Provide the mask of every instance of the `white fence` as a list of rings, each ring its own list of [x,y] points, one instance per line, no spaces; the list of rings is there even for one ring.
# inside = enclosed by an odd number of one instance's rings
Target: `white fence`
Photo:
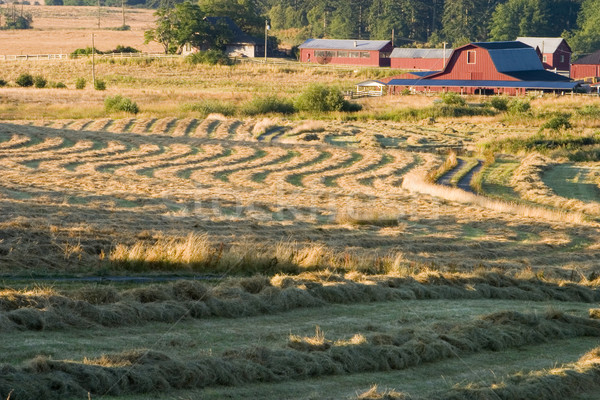
[[[41,60],[70,59],[91,57],[91,55],[82,55],[60,54],[35,54],[31,55],[0,55],[0,60],[8,61],[23,60],[30,61]],[[100,58],[173,58],[182,57],[179,55],[169,55],[162,53],[110,53],[108,54],[96,54],[95,57]]]

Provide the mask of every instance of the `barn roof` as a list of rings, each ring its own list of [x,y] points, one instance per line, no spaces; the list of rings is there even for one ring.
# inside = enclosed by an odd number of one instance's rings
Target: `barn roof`
[[[558,38],[538,37],[518,37],[516,40],[526,44],[534,48],[539,48],[542,53],[554,53],[563,42],[570,48],[564,39],[559,37]]]
[[[415,86],[448,87],[465,87],[488,88],[517,88],[536,89],[559,90],[572,90],[580,84],[577,82],[563,82],[541,81],[509,81],[469,80],[440,80],[418,79],[394,79],[387,83],[390,86]]]
[[[394,48],[391,54],[390,58],[411,58],[434,59],[440,59],[444,58],[444,49],[432,49],[410,48]],[[452,52],[452,49],[446,49],[445,56],[447,59]]]
[[[257,39],[253,37],[242,31],[236,23],[229,17],[225,16],[226,17],[205,17],[205,20],[214,25],[218,23],[223,23],[228,27],[231,32],[233,36],[229,42],[229,44],[255,44],[259,43]]]
[[[600,63],[600,50],[599,50],[595,52],[579,59],[573,62],[573,64],[599,65]]]
[[[314,49],[337,50],[356,50],[375,51],[380,50],[390,43],[391,45],[391,41],[385,40],[348,40],[326,39],[308,39],[298,47],[301,49]]]
[[[522,42],[514,41],[499,41],[495,42],[475,42],[470,44],[490,50],[498,50],[515,49],[530,48],[532,47]]]

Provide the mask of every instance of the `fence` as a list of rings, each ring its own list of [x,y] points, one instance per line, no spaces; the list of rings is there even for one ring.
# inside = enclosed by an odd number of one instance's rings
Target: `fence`
[[[0,55],[0,60],[8,61],[23,60],[43,60],[66,59],[70,59],[90,57],[92,55],[50,54],[34,54],[32,55]],[[175,55],[160,53],[110,53],[106,54],[96,54],[96,58],[173,58],[182,57],[179,55]]]

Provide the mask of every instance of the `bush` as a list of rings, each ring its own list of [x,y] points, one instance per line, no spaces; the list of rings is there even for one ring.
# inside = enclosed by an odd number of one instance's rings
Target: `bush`
[[[597,119],[600,118],[600,109],[598,106],[594,105],[587,105],[583,107],[578,109],[577,110],[577,114],[584,117]]]
[[[295,106],[298,110],[305,111],[327,112],[330,111],[357,111],[362,108],[360,105],[348,102],[344,99],[342,94],[339,89],[333,88],[318,84],[312,84],[295,100]]]
[[[62,82],[58,82],[56,83],[52,83],[50,86],[54,88],[58,88],[61,89],[67,88],[67,86]]]
[[[104,54],[103,52],[95,48],[89,47],[85,47],[87,48],[81,48],[77,49],[71,53],[71,57],[76,57],[80,55],[91,55],[93,51],[96,54]]]
[[[572,125],[570,121],[571,114],[565,113],[559,113],[554,116],[546,122],[541,126],[540,130],[547,129],[558,131],[562,129],[571,129]]]
[[[209,50],[205,51],[201,51],[188,55],[185,60],[189,63],[192,64],[227,65],[231,65],[231,59],[225,55],[226,54],[219,50]]]
[[[95,86],[94,84],[95,89],[101,91],[106,90],[106,83],[102,80],[97,79],[95,82]]]
[[[285,99],[281,99],[275,96],[268,96],[266,97],[256,98],[246,103],[242,108],[242,113],[251,116],[261,114],[275,113],[286,114],[291,114],[295,112],[295,108],[291,100]]]
[[[2,79],[0,79],[0,87],[3,87],[7,85],[7,81],[6,81]]]
[[[34,86],[37,88],[42,88],[46,87],[47,83],[47,80],[42,76],[36,76],[33,78]]]
[[[490,102],[491,107],[492,107],[498,111],[507,111],[509,102],[507,98],[503,97],[493,97],[491,101]]]
[[[126,46],[118,45],[117,46],[115,49],[108,52],[106,53],[140,53],[141,51],[130,46]]]
[[[466,103],[465,99],[458,94],[459,93],[451,92],[445,92],[447,93],[442,93],[441,98],[442,102],[445,104],[449,105],[453,105],[464,106]]]
[[[78,77],[75,83],[75,88],[80,90],[85,88],[86,84],[86,82],[85,78],[81,77]]]
[[[23,73],[15,81],[18,86],[23,87],[29,87],[33,86],[34,82],[34,79],[32,75],[28,73]]]
[[[524,99],[512,99],[508,104],[508,111],[512,113],[523,113],[529,111],[531,108],[530,102],[528,100]]]
[[[130,99],[119,95],[113,96],[107,96],[104,101],[105,108],[106,112],[120,111],[129,112],[127,113],[137,114],[139,111],[137,104]]]

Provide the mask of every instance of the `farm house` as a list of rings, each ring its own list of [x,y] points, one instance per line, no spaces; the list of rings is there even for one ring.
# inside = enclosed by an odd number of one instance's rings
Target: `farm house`
[[[319,39],[307,39],[303,44],[299,46],[300,52],[300,61],[307,63],[351,65],[381,67],[390,67],[390,56],[393,49],[391,41],[381,40],[341,40]]]
[[[542,57],[542,63],[545,69],[554,71],[568,76],[570,69],[572,51],[570,47],[563,38],[529,37],[518,37],[516,40],[538,49]]]
[[[597,82],[599,80],[593,78],[600,78],[600,50],[599,50],[591,54],[581,58],[574,62],[571,67],[571,77],[574,79],[588,79],[593,80]]]
[[[579,84],[561,75],[545,70],[534,48],[518,41],[510,42],[479,42],[466,45],[454,50],[444,68],[438,72],[426,72],[405,74],[388,80],[389,94],[397,94],[405,90],[441,92],[451,91],[463,94],[505,94],[509,95],[522,94],[532,90],[548,92],[565,92],[574,90]]]
[[[407,48],[394,48],[390,57],[390,67],[398,69],[421,70],[440,70],[444,68],[445,63],[452,51],[452,49],[429,49]]]

